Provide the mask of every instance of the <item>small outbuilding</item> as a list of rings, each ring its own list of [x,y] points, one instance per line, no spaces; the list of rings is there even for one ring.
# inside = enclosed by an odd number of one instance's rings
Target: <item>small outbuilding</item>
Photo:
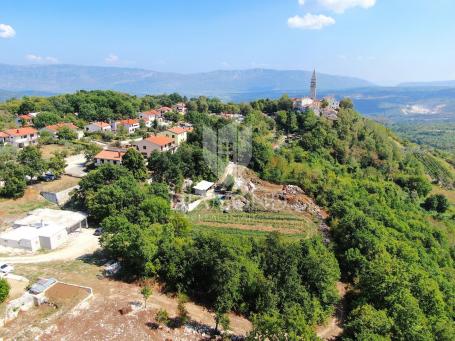
[[[87,215],[79,212],[66,211],[62,210],[42,209],[37,209],[29,213],[25,218],[15,221],[12,229],[0,235],[0,245],[6,247],[23,249],[33,251],[41,249],[55,249],[64,243],[68,238],[69,234],[78,230],[83,227],[87,227]]]
[[[204,196],[204,197],[208,195],[208,194],[213,188],[215,183],[207,181],[204,180],[200,182],[193,187],[193,190],[196,195]]]

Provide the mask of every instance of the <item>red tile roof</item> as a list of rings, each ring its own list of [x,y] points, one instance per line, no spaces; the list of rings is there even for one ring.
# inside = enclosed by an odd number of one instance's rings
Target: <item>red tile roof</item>
[[[142,113],[143,115],[150,116],[154,116],[161,115],[159,114],[161,113],[156,110],[153,109]]]
[[[174,140],[165,136],[154,136],[154,135],[144,139],[144,140],[148,141],[156,145],[160,146],[164,146],[170,143],[173,143],[174,141]]]
[[[27,120],[32,120],[33,118],[32,116],[28,114],[23,114],[25,115],[21,115],[17,116],[20,118],[18,119]]]
[[[9,135],[5,133],[0,131],[0,138],[5,138],[9,136]]]
[[[186,133],[188,130],[186,128],[180,127],[173,127],[166,130],[168,130],[168,131],[178,135],[181,134]]]
[[[3,132],[10,136],[19,136],[32,134],[36,134],[37,132],[37,130],[33,128],[29,127],[22,127],[24,128],[8,129]]]
[[[172,108],[171,108],[164,106],[162,107],[161,106],[158,110],[161,112],[162,111],[172,111]]]
[[[53,125],[46,126],[45,128],[51,131],[57,132],[60,129],[64,127],[66,127],[72,130],[76,130],[79,128],[72,123],[66,123],[62,122],[64,123],[60,123]]]
[[[117,161],[121,161],[123,157],[125,154],[125,152],[119,151],[106,150],[102,150],[101,152],[97,154],[94,158],[97,159],[101,159]]]
[[[101,128],[104,128],[110,126],[108,123],[102,122],[93,122],[91,123]]]
[[[140,122],[136,119],[127,119],[123,120],[117,121],[117,124],[126,125],[132,125],[137,124]]]

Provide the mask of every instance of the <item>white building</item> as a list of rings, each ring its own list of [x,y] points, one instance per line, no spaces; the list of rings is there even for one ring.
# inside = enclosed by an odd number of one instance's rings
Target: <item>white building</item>
[[[0,132],[0,144],[9,144],[14,146],[18,148],[22,148],[31,145],[36,145],[39,137],[38,131],[36,129],[29,127],[24,127],[20,128],[10,129]]]
[[[196,195],[203,196],[207,196],[213,187],[215,183],[207,181],[204,180],[200,182],[195,186],[194,185],[193,190]]]
[[[178,103],[174,105],[173,104],[172,109],[175,111],[181,114],[185,115],[187,112],[187,108],[185,104],[186,103]]]
[[[292,99],[293,107],[294,109],[304,111],[314,103],[314,101],[312,98],[308,97],[304,97],[302,98],[298,98]]]
[[[339,109],[339,105],[340,103],[336,98],[331,96],[326,96],[328,97],[324,97],[323,100],[324,101],[327,103],[327,107],[323,109],[337,110]]]
[[[143,120],[146,127],[152,127],[152,126],[155,121],[159,124],[163,121],[163,119],[161,113],[156,110],[150,110],[148,111],[139,113],[139,119]]]
[[[120,127],[124,127],[128,134],[133,134],[134,132],[140,128],[140,124],[139,120],[135,119],[126,119],[124,120],[116,121],[111,124],[111,127],[113,131],[117,131]]]
[[[67,240],[70,233],[74,232],[83,227],[87,227],[87,215],[79,212],[47,209],[36,209],[28,214],[25,218],[15,221],[12,230],[5,232],[0,235],[0,245],[6,247],[24,249],[34,251],[41,249],[54,249],[60,246]]]
[[[112,129],[110,124],[103,122],[93,122],[85,126],[85,131],[89,133],[100,132],[104,132],[111,131]]]

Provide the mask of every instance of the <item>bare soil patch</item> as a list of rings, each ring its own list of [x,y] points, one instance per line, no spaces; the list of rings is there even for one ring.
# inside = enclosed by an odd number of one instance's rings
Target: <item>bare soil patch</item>
[[[10,324],[0,332],[0,337],[7,339],[29,340],[38,336],[40,340],[167,340],[203,340],[202,334],[187,327],[172,329],[162,325],[157,329],[152,328],[156,314],[161,309],[166,309],[171,317],[175,317],[177,313],[177,301],[175,297],[163,294],[157,285],[154,289],[153,294],[147,303],[147,309],[141,308],[126,315],[121,315],[119,310],[128,306],[132,303],[142,303],[143,299],[140,293],[140,285],[99,278],[102,267],[78,260],[74,261],[39,264],[26,264],[16,265],[16,272],[31,279],[38,277],[53,277],[61,281],[91,287],[93,291],[93,297],[76,308],[66,312],[58,308],[43,307],[19,315],[18,319]],[[191,319],[198,325],[207,328],[215,326],[214,314],[203,307],[190,302],[186,306]],[[231,314],[231,329],[237,335],[245,335],[251,328],[250,322],[242,317]],[[74,294],[56,287],[56,296],[71,300]]]
[[[57,307],[66,306],[72,306],[77,304],[89,295],[89,293],[86,289],[73,285],[62,283],[57,283],[54,285],[45,292],[45,296],[49,299],[50,302],[57,305]]]
[[[51,207],[58,207],[45,199],[39,194],[42,192],[56,192],[75,186],[79,183],[80,179],[68,176],[63,176],[59,179],[51,182],[43,182],[28,186],[23,197],[16,199],[4,199],[0,200],[0,231],[6,229],[10,223],[24,216],[28,212],[38,208]]]

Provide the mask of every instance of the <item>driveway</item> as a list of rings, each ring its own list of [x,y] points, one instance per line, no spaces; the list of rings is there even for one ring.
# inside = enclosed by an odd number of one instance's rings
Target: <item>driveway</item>
[[[78,154],[69,157],[65,159],[67,166],[65,169],[65,173],[68,175],[75,177],[81,178],[85,176],[87,174],[84,170],[86,162],[87,161],[84,155],[85,154]]]
[[[94,236],[94,229],[82,229],[82,231],[71,234],[68,242],[61,247],[43,254],[19,256],[3,257],[0,258],[0,263],[17,264],[24,264],[41,263],[57,261],[73,260],[85,255],[94,253],[99,247],[99,237]]]

